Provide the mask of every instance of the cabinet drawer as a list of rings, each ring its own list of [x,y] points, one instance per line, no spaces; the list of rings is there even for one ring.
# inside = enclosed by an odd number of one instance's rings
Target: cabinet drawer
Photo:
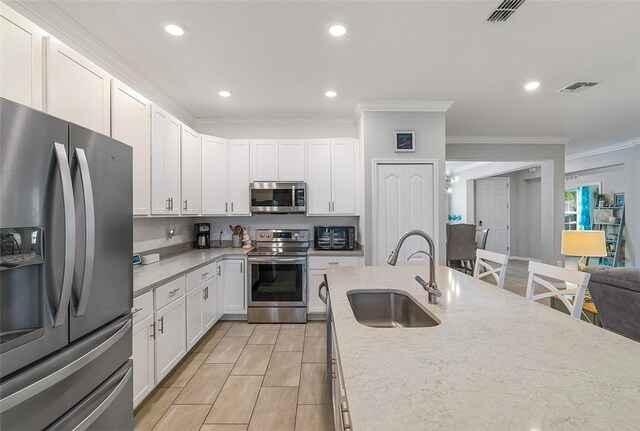
[[[185,277],[181,275],[181,277],[155,289],[155,310],[158,310],[175,300],[185,295]]]
[[[353,267],[359,265],[359,258],[356,256],[309,256],[309,269],[325,269],[329,267],[336,266],[344,266]]]
[[[186,288],[188,293],[203,283],[208,280],[215,276],[216,272],[216,268],[217,262],[212,262],[186,275]]]
[[[149,316],[153,313],[153,293],[154,292],[150,291],[146,293],[133,299],[133,306],[132,310],[133,318],[133,323],[134,325]]]

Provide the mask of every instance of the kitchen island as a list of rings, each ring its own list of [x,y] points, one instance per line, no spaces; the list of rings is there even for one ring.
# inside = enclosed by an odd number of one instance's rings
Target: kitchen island
[[[637,430],[640,426],[640,344],[552,309],[445,267],[438,267],[436,273],[438,285],[443,294],[436,305],[427,304],[427,294],[414,279],[416,274],[426,278],[427,265],[396,267],[385,266],[369,267],[331,268],[327,271],[334,335],[339,351],[339,361],[351,422],[354,430],[522,430],[594,429]],[[354,289],[397,289],[408,293],[442,323],[434,327],[418,328],[374,328],[360,324],[355,318],[346,294]]]

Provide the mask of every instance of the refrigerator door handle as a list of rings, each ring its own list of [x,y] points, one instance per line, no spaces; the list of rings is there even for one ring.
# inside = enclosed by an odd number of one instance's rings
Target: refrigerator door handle
[[[120,394],[130,379],[132,374],[132,367],[126,373],[122,379],[114,389],[95,410],[94,410],[79,424],[72,431],[86,431],[107,409]]]
[[[86,311],[92,284],[95,256],[95,211],[92,186],[88,163],[85,151],[81,148],[75,148],[75,158],[78,163],[82,185],[85,217],[85,240],[84,267],[83,276],[79,292],[75,292],[78,298],[78,303],[76,311],[76,317],[82,316]]]
[[[9,395],[0,399],[0,414],[29,399],[63,380],[82,368],[97,358],[109,349],[131,329],[131,320],[127,320],[120,329],[105,341],[79,358],[44,378]]]
[[[71,175],[65,145],[54,141],[54,150],[61,180],[64,209],[65,227],[65,253],[61,292],[53,323],[53,327],[58,327],[65,323],[71,293],[73,277],[75,256],[76,234],[75,208]]]

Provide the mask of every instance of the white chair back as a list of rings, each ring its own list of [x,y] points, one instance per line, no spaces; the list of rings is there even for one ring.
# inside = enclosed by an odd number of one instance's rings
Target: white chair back
[[[531,261],[529,264],[529,274],[526,297],[531,300],[538,300],[550,297],[556,297],[561,300],[569,311],[571,316],[579,319],[581,315],[584,298],[590,275],[589,273],[568,269]],[[541,276],[548,277],[559,281],[563,281],[566,287],[562,289],[539,277]],[[535,295],[535,288],[536,284],[548,290],[549,291]],[[566,296],[573,296],[572,303]]]
[[[476,249],[476,259],[474,267],[473,277],[477,279],[492,275],[496,281],[498,287],[502,289],[504,288],[505,279],[509,256],[494,252],[481,249]],[[501,266],[495,267],[491,266],[486,262],[492,262],[497,263]],[[479,271],[484,268],[484,273]]]

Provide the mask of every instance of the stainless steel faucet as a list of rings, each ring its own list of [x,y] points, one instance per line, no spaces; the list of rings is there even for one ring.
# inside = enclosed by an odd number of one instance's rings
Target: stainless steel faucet
[[[437,298],[442,296],[442,292],[438,288],[435,278],[435,266],[436,266],[434,257],[435,247],[433,240],[427,233],[421,230],[411,230],[403,235],[398,242],[396,248],[392,251],[387,260],[387,264],[395,266],[397,262],[400,250],[405,240],[412,236],[419,236],[423,238],[427,241],[429,249],[429,253],[425,253],[429,258],[429,280],[425,282],[421,277],[416,276],[416,280],[428,293],[428,304],[437,304]]]

